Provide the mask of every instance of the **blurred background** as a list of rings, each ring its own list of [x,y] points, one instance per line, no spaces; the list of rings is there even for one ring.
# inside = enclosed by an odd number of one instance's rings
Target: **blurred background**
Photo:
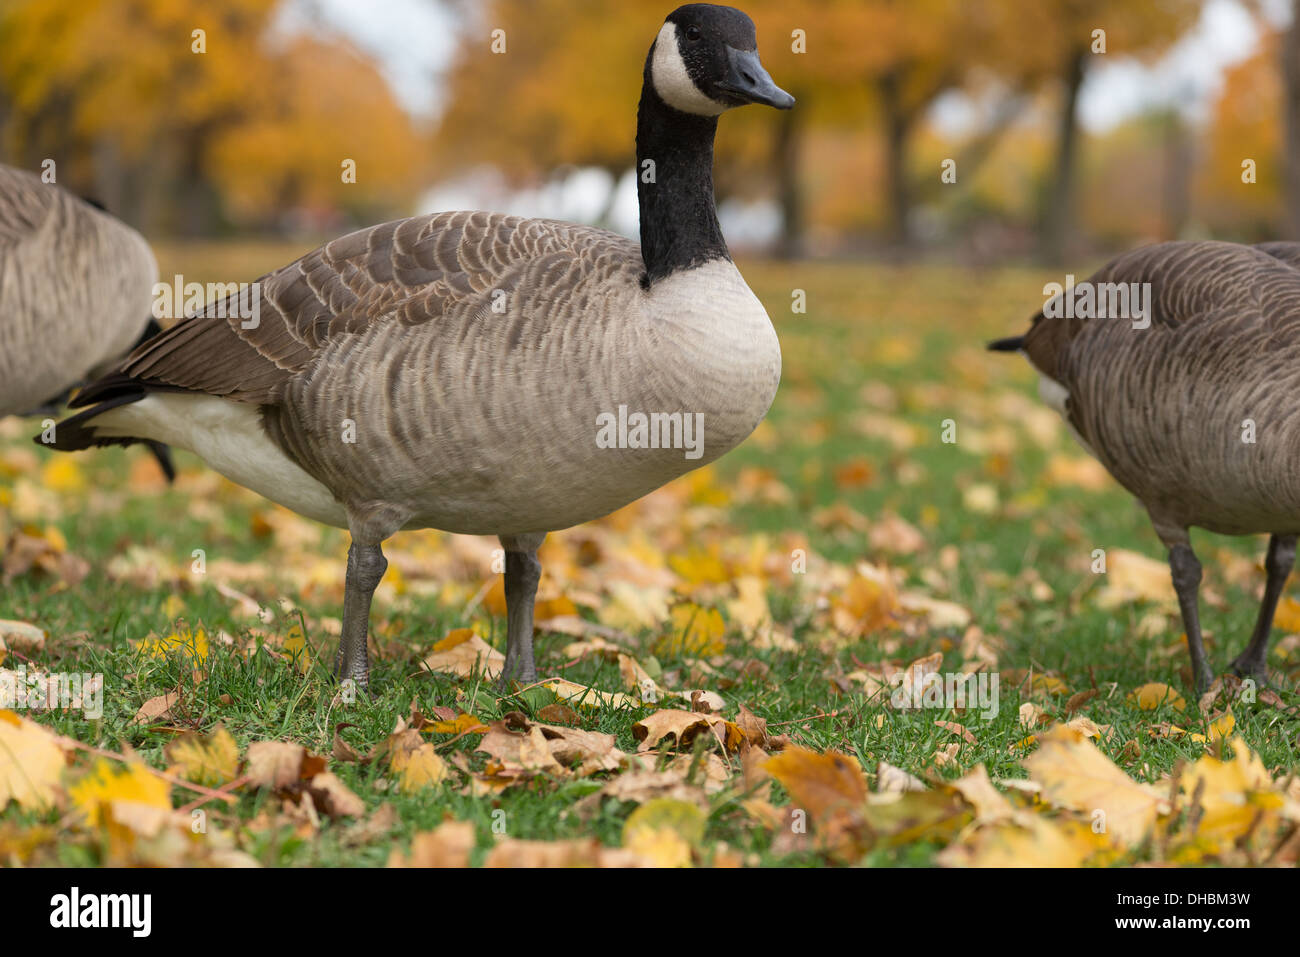
[[[795,111],[741,110],[724,118],[718,144],[717,190],[725,230],[735,249],[788,257],[934,259],[977,265],[1011,262],[1069,263],[1155,239],[1209,237],[1249,240],[1300,236],[1300,48],[1289,0],[746,0],[771,75],[801,101]],[[488,208],[592,222],[635,236],[634,117],[645,51],[671,4],[662,0],[269,0],[0,0],[0,160],[31,169],[54,158],[60,184],[96,199],[153,239],[286,239],[302,245],[373,221],[448,208]],[[492,52],[492,31],[505,30],[505,53]],[[356,161],[355,184],[340,175],[345,159]],[[193,53],[198,28],[206,52]]]

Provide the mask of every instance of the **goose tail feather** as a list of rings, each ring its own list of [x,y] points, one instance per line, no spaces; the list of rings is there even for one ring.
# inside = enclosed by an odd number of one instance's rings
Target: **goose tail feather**
[[[1003,352],[1016,352],[1022,350],[1026,336],[1020,336],[1010,337],[996,340],[987,344],[988,351]]]

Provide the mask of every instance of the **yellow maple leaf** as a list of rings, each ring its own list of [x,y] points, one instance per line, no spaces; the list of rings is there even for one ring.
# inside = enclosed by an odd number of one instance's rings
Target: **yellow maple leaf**
[[[671,612],[672,632],[658,640],[654,648],[654,654],[661,656],[672,656],[686,654],[702,657],[708,657],[722,653],[725,649],[724,636],[727,628],[721,614],[716,608],[705,608],[691,602],[683,602],[673,607]]]
[[[1181,712],[1185,710],[1185,701],[1178,692],[1168,685],[1160,682],[1150,682],[1135,689],[1128,697],[1129,702],[1136,705],[1140,709],[1146,711],[1154,710],[1164,703],[1168,703],[1177,711]]]
[[[1275,627],[1282,631],[1289,633],[1295,633],[1300,632],[1300,602],[1290,596],[1284,596],[1278,604],[1273,622]]]
[[[1181,789],[1186,802],[1200,805],[1196,837],[1222,847],[1253,831],[1267,833],[1266,822],[1256,822],[1259,814],[1274,815],[1284,805],[1284,797],[1274,789],[1270,775],[1258,755],[1251,751],[1242,738],[1238,737],[1227,743],[1234,755],[1231,760],[1223,760],[1207,754],[1185,769],[1181,781]]]
[[[20,717],[11,710],[0,710],[0,810],[5,809],[11,800],[23,807],[38,808],[49,805],[65,764],[64,754],[54,735],[42,726]]]
[[[400,790],[409,793],[437,784],[448,776],[448,768],[445,761],[438,755],[431,744],[424,742],[417,747],[411,748],[397,748],[392,751],[390,757],[390,769],[397,777]]]
[[[239,761],[239,749],[233,738],[223,726],[219,725],[208,735],[188,733],[170,742],[165,749],[165,755],[172,764],[169,771],[197,784],[209,787],[217,787],[234,779],[237,773]]]
[[[459,734],[474,731],[487,731],[488,727],[479,719],[470,713],[461,713],[454,720],[442,720],[431,722],[421,730],[430,733],[440,733]]]
[[[1087,814],[1095,828],[1127,848],[1139,843],[1149,832],[1167,802],[1155,790],[1132,780],[1092,743],[1083,732],[1062,724],[1040,734],[1040,749],[1022,760],[1031,780],[1041,785],[1041,796],[1050,803]]]
[[[706,820],[704,813],[694,803],[670,798],[657,798],[643,804],[628,817],[623,830],[623,847],[647,858],[660,867],[690,867],[692,860],[692,849],[700,845],[705,836]]]
[[[311,667],[311,648],[304,631],[301,622],[295,622],[289,629],[281,646],[282,651],[291,656],[296,670],[301,674],[306,675]]]
[[[182,627],[164,637],[152,633],[144,638],[137,649],[145,655],[151,657],[164,658],[173,654],[184,654],[199,663],[206,661],[209,651],[208,637],[202,628],[194,629]]]
[[[81,813],[89,826],[96,827],[103,819],[104,807],[115,801],[133,802],[164,810],[171,810],[170,785],[137,761],[120,764],[101,758],[87,774],[68,788],[68,794],[73,804]]]

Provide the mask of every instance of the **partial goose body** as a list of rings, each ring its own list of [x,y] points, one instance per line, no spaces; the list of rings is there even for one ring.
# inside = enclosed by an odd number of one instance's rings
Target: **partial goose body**
[[[1043,391],[1055,401],[1073,431],[1117,480],[1143,503],[1169,553],[1199,685],[1209,682],[1209,671],[1201,646],[1196,607],[1200,568],[1191,550],[1188,529],[1194,526],[1227,535],[1271,533],[1269,590],[1251,645],[1235,664],[1238,670],[1263,681],[1268,632],[1300,529],[1300,272],[1264,250],[1220,242],[1177,242],[1148,246],[1118,257],[1089,278],[1088,283],[1150,283],[1149,328],[1136,328],[1129,318],[1046,318],[1040,310],[1026,336],[993,344],[998,349],[1020,348],[1043,377]]]
[[[57,427],[57,448],[68,450],[147,439],[187,447],[232,479],[311,518],[348,528],[351,534],[338,667],[340,677],[367,684],[366,632],[371,597],[387,566],[379,543],[400,529],[425,527],[498,535],[506,549],[507,652],[502,679],[534,680],[532,607],[540,571],[535,552],[547,532],[599,517],[724,454],[752,432],[771,405],[780,376],[780,351],[770,320],[732,263],[715,214],[711,168],[717,116],[752,101],[788,109],[794,99],[776,87],[759,62],[752,21],[733,8],[691,3],[667,17],[647,57],[637,127],[641,245],[591,227],[476,212],[441,213],[388,223],[343,236],[260,280],[260,315],[215,303],[138,348],[117,372],[89,386],[73,404],[90,407]]]
[[[0,415],[23,413],[60,396],[99,367],[120,360],[140,338],[150,318],[150,304],[158,267],[147,243],[136,231],[56,185],[44,183],[34,174],[0,164]]]
[[[606,514],[730,450],[754,430],[771,404],[780,376],[780,349],[768,316],[729,259],[677,271],[646,289],[638,245],[602,230],[486,213],[448,213],[384,224],[338,239],[261,280],[262,306],[258,327],[244,331],[240,318],[218,319],[217,304],[137,352],[122,372],[137,381],[188,391],[153,390],[143,400],[109,409],[92,420],[96,437],[147,437],[188,449],[234,481],[316,520],[347,528],[349,511],[379,500],[405,514],[401,527],[506,535],[562,529]],[[662,426],[644,439],[664,448],[607,447],[599,425],[621,415],[636,414],[670,416],[666,444]],[[494,262],[475,258],[489,239],[502,245]]]

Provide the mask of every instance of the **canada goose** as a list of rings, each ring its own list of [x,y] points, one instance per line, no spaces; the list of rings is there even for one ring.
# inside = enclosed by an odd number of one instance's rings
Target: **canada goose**
[[[70,388],[120,361],[143,337],[158,329],[149,312],[158,271],[152,252],[140,234],[88,202],[30,172],[0,165],[0,415],[22,414],[59,400]]]
[[[1061,413],[1084,446],[1145,506],[1158,535],[1166,545],[1198,690],[1204,690],[1213,678],[1203,646],[1196,600],[1202,569],[1190,545],[1189,526],[1229,535],[1269,533],[1264,599],[1250,641],[1231,666],[1236,673],[1266,684],[1268,643],[1277,603],[1293,566],[1300,523],[1300,404],[1295,397],[1295,378],[1300,367],[1300,271],[1280,261],[1295,253],[1284,245],[1259,249],[1222,242],[1169,242],[1130,251],[1101,268],[1072,299],[1091,294],[1097,303],[1138,302],[1139,308],[1119,317],[1108,307],[1108,317],[1045,318],[1044,311],[1060,315],[1066,303],[1060,295],[1034,317],[1026,335],[990,343],[991,350],[1023,352],[1041,375],[1040,394]]]
[[[455,533],[498,535],[506,552],[507,650],[501,680],[534,681],[533,604],[541,569],[535,552],[547,533],[602,516],[727,452],[749,435],[766,414],[779,383],[781,350],[768,316],[731,261],[715,212],[711,154],[719,114],[747,103],[793,106],[760,65],[752,20],[733,8],[692,3],[666,19],[646,57],[636,141],[642,245],[597,228],[481,212],[440,213],[385,223],[337,239],[261,279],[259,320],[218,319],[212,305],[139,348],[121,367],[79,395],[76,404],[94,406],[59,425],[56,447],[66,449],[149,438],[192,450],[223,475],[303,515],[351,531],[337,675],[368,685],[367,626],[372,595],[387,566],[380,544],[398,530],[432,527]]]

